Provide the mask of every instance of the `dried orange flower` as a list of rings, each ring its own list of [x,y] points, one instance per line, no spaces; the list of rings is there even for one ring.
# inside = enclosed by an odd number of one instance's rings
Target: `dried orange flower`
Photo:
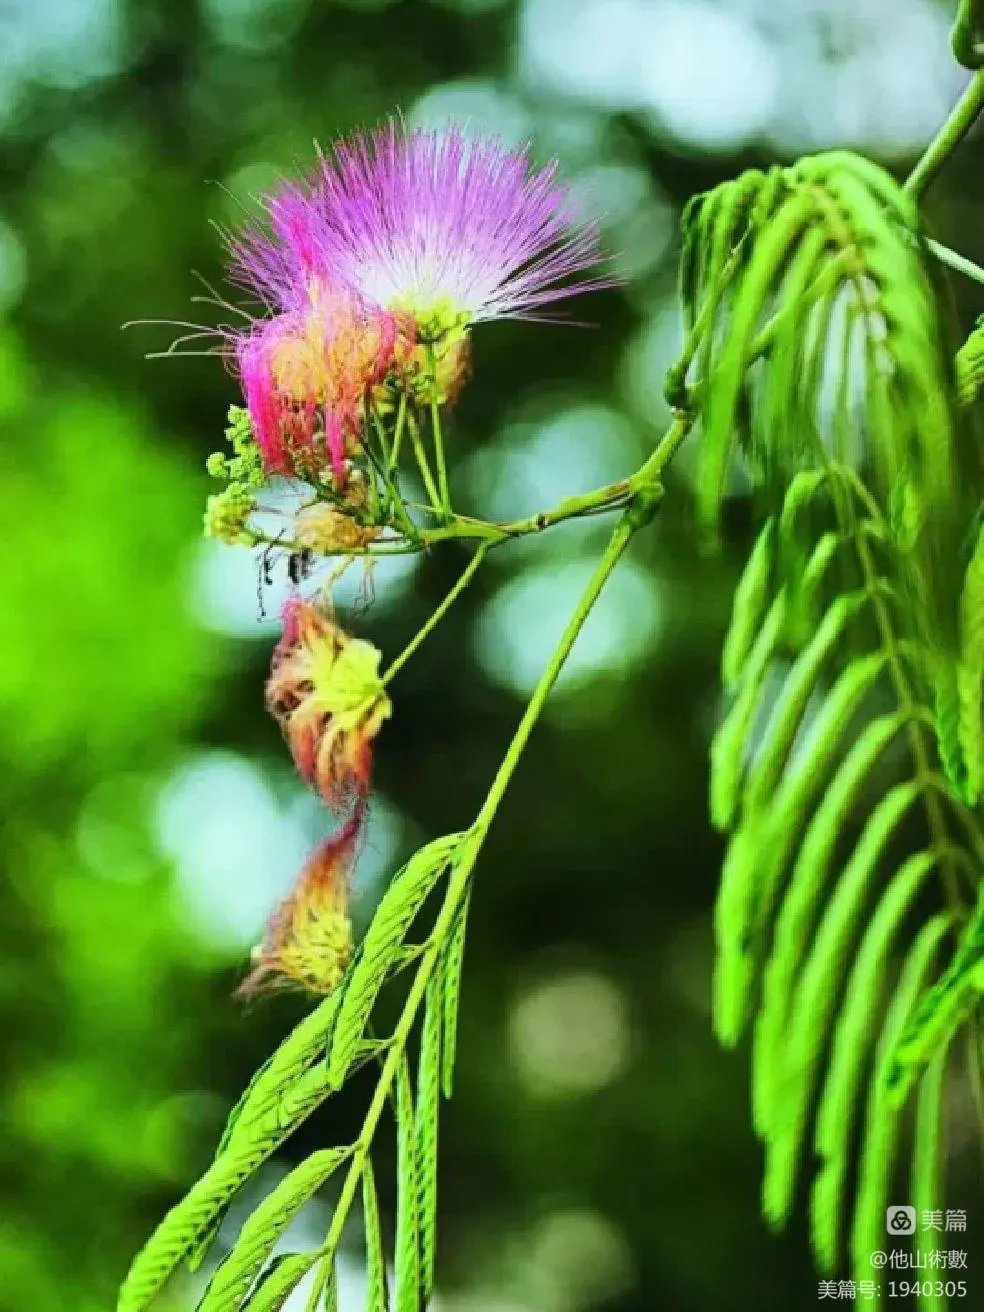
[[[352,955],[352,931],[348,912],[350,876],[362,813],[358,810],[342,830],[321,844],[301,873],[291,894],[282,902],[270,920],[265,937],[251,954],[253,968],[236,992],[246,999],[279,988],[295,987],[320,996],[331,992],[338,984]]]
[[[284,633],[274,652],[266,693],[267,707],[280,724],[298,770],[329,806],[341,808],[368,794],[371,773],[372,741],[392,709],[379,674],[380,652],[371,644],[348,635],[335,621],[329,610],[296,597],[284,609]]]

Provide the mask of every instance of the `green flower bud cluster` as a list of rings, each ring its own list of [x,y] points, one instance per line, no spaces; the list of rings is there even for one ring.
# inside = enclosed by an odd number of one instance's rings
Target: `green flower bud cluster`
[[[248,486],[257,487],[263,485],[266,481],[259,450],[256,443],[248,411],[243,407],[231,405],[228,412],[228,424],[224,434],[234,453],[231,457],[220,451],[210,454],[206,462],[206,469],[211,476]]]
[[[256,535],[247,525],[248,518],[256,507],[255,495],[245,483],[233,481],[223,491],[208,498],[204,515],[204,531],[206,537],[215,538],[228,544],[254,546],[258,540]]]

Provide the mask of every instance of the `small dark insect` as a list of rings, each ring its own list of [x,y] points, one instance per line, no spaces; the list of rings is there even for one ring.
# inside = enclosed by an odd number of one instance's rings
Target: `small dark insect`
[[[313,567],[314,553],[309,549],[289,554],[287,563],[288,575],[293,585],[297,586],[309,576]]]
[[[278,550],[278,543],[282,535],[278,535],[278,540],[266,546],[258,558],[257,581],[256,589],[258,612],[258,619],[262,620],[266,618],[266,611],[263,595],[264,588],[270,588],[273,583],[272,572],[275,561],[274,553]]]

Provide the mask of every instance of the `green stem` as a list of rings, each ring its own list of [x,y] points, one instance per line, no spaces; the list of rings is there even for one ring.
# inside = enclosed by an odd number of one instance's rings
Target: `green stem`
[[[427,343],[427,355],[429,370],[429,383],[431,391],[430,411],[432,435],[437,466],[441,507],[446,517],[450,517],[451,509],[443,435],[437,389],[437,364],[433,344]]]
[[[966,257],[934,240],[927,238],[925,244],[930,253],[943,264],[980,284],[984,285],[984,270],[977,264]]]
[[[432,434],[437,465],[439,491],[442,510],[446,516],[451,516],[451,507],[445,453],[439,407],[436,401],[431,403],[430,409]]]
[[[377,411],[373,410],[372,420],[383,454],[383,464],[378,463],[367,444],[366,450],[371,462],[385,485],[388,496],[388,505],[392,510],[401,530],[410,541],[415,542],[418,536],[418,529],[409,516],[396,480],[392,450],[387,452],[383,423]],[[395,438],[393,450],[397,446]]]
[[[921,197],[942,168],[946,161],[970,130],[984,106],[984,69],[974,74],[960,99],[935,137],[929,145],[904,184],[906,192],[915,197]]]
[[[725,291],[736,271],[742,257],[745,241],[744,236],[735,246],[722,267],[719,277],[710,292],[686,335],[678,358],[666,371],[664,383],[664,396],[670,406],[675,408],[684,406],[687,398],[687,376],[696,354],[706,334],[710,329]]]
[[[556,506],[525,518],[503,523],[495,523],[460,515],[452,515],[449,522],[433,529],[413,529],[413,536],[406,539],[385,539],[364,548],[347,548],[339,555],[372,556],[411,554],[445,541],[480,541],[491,547],[515,538],[538,533],[564,521],[623,509],[637,493],[650,487],[687,434],[694,419],[689,412],[680,410],[658,447],[642,466],[632,475],[586,493],[565,498]],[[299,548],[289,541],[256,532],[256,541],[279,546],[288,551]]]
[[[477,548],[468,564],[454,585],[420,630],[400,654],[396,657],[382,676],[382,684],[388,684],[412,656],[441,621],[461,593],[465,590],[481,564],[491,544],[483,541]]]
[[[408,426],[415,457],[425,488],[427,495],[434,510],[443,516],[443,506],[419,432],[419,427],[414,417],[410,416]]]
[[[395,422],[393,443],[389,458],[389,468],[390,472],[395,469],[398,462],[403,436],[406,427],[407,409],[408,404],[406,393],[401,393]]]

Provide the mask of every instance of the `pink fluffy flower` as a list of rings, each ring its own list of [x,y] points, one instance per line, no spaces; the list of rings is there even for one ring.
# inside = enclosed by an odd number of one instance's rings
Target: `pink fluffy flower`
[[[611,279],[583,276],[599,259],[597,229],[578,220],[568,191],[556,182],[556,162],[536,170],[526,150],[511,151],[495,140],[472,140],[453,128],[441,132],[409,131],[392,121],[380,130],[341,141],[323,162],[319,176],[307,191],[294,190],[275,205],[280,228],[302,234],[307,253],[364,300],[389,309],[410,311],[423,326],[432,318],[470,323],[505,317],[537,317],[545,305],[607,283]]]
[[[267,472],[312,477],[330,472],[337,484],[344,481],[345,457],[359,442],[366,397],[388,373],[407,378],[419,364],[417,342],[440,343],[435,358],[446,395],[453,396],[467,369],[467,329],[471,324],[497,318],[536,318],[557,300],[611,283],[611,278],[585,276],[598,260],[597,231],[577,218],[568,192],[555,181],[556,164],[534,169],[526,150],[512,151],[495,141],[471,140],[454,128],[441,132],[409,131],[392,121],[380,129],[341,141],[308,179],[285,184],[264,201],[269,223],[249,229],[230,242],[233,277],[267,312],[234,338],[235,353],[251,418]]]
[[[345,482],[345,457],[360,440],[365,399],[371,388],[383,378],[392,364],[397,334],[397,317],[379,308],[366,306],[351,293],[331,286],[325,279],[312,279],[304,286],[293,290],[291,303],[236,338],[235,351],[246,402],[267,473],[317,478],[330,472],[338,486]]]

